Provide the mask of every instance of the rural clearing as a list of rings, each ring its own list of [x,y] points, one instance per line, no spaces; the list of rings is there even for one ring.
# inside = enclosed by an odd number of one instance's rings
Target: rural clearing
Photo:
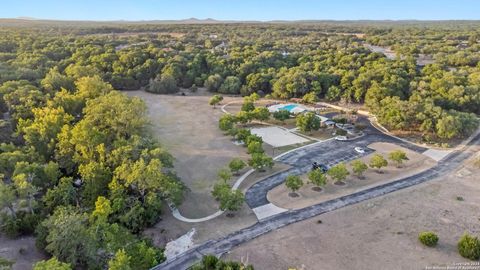
[[[466,231],[475,234],[480,234],[480,184],[479,180],[480,169],[473,167],[471,160],[467,164],[437,179],[384,196],[369,200],[312,218],[277,230],[259,237],[234,249],[225,256],[227,259],[246,260],[260,269],[270,270],[295,268],[300,269],[350,269],[354,268],[359,270],[382,269],[402,270],[407,269],[424,269],[428,266],[450,266],[455,262],[469,262],[458,254],[456,244],[461,235]],[[419,232],[427,230],[435,231],[440,239],[437,248],[427,248],[417,241]]]
[[[182,215],[189,218],[200,218],[215,213],[218,209],[217,204],[211,195],[211,190],[217,179],[218,170],[226,166],[233,157],[248,158],[245,149],[232,143],[231,137],[224,135],[218,128],[218,119],[223,114],[220,109],[213,109],[208,104],[209,96],[200,94],[187,96],[167,95],[158,95],[140,91],[130,91],[126,93],[131,96],[138,96],[144,100],[148,108],[148,116],[151,122],[150,128],[153,134],[168,150],[175,158],[174,166],[177,174],[188,189],[185,199],[178,208]]]

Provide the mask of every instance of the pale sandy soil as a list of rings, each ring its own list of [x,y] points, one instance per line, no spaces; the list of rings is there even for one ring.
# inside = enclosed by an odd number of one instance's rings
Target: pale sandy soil
[[[471,162],[448,175],[426,183],[347,207],[294,224],[257,238],[236,248],[225,256],[229,259],[239,260],[245,257],[257,269],[267,270],[295,268],[300,269],[356,269],[361,270],[382,269],[397,270],[423,269],[427,266],[438,265],[450,265],[455,262],[469,262],[458,254],[456,247],[457,242],[465,230],[480,237],[480,169],[472,167]],[[437,248],[427,248],[417,241],[418,233],[426,230],[432,230],[438,233],[440,239]],[[456,199],[462,197],[463,201]]]
[[[188,188],[184,201],[179,207],[180,212],[187,218],[199,218],[212,214],[218,210],[218,204],[212,197],[210,193],[217,179],[217,174],[220,169],[228,164],[232,158],[239,157],[247,160],[248,156],[244,147],[235,145],[229,136],[224,135],[218,128],[218,120],[222,113],[218,105],[215,110],[208,104],[209,96],[200,92],[196,95],[181,96],[177,95],[157,95],[141,91],[128,91],[128,95],[141,97],[146,102],[151,123],[151,130],[159,141],[175,158],[175,169],[178,175]],[[225,97],[224,103],[237,98]]]
[[[32,265],[36,262],[47,258],[46,255],[39,251],[35,246],[35,238],[32,236],[27,237],[23,237],[16,239],[10,239],[0,234],[0,257],[7,259],[10,261],[14,261],[15,263],[12,267],[13,270],[27,270],[32,269]]]
[[[406,153],[409,160],[403,164],[401,168],[398,168],[389,161],[389,166],[383,169],[381,174],[370,168],[364,173],[365,179],[360,179],[351,172],[351,166],[347,164],[350,174],[345,182],[344,186],[335,185],[332,180],[319,192],[312,190],[313,185],[308,182],[307,174],[301,176],[305,185],[297,192],[300,197],[292,197],[288,195],[291,191],[282,184],[269,191],[267,195],[268,200],[277,206],[288,209],[299,209],[338,197],[342,196],[377,185],[393,181],[415,174],[434,166],[436,162],[430,158],[407,149],[388,143],[372,143],[369,147],[375,150],[375,152],[359,159],[368,164],[372,155],[378,153],[382,155],[388,160],[388,153],[394,150],[400,149]]]

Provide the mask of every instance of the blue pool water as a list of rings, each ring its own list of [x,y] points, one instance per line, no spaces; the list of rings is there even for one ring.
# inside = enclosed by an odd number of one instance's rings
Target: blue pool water
[[[295,104],[290,104],[285,106],[284,106],[278,109],[281,110],[286,110],[290,112],[295,108],[299,106]]]

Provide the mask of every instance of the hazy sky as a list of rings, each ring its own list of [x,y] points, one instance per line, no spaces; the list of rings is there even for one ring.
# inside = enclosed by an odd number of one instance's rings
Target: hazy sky
[[[223,20],[231,19],[236,20],[267,20],[334,19],[338,20],[351,19],[412,19],[427,20],[450,19],[480,19],[480,0],[474,0],[175,0],[17,0],[0,0],[0,18],[29,17],[48,19],[91,20],[156,20],[181,19],[193,17],[200,18],[213,18]]]

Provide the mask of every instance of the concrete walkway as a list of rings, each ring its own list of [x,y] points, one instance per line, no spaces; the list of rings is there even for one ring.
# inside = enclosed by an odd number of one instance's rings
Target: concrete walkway
[[[272,216],[288,211],[288,209],[285,209],[277,206],[271,203],[265,205],[252,209],[252,210],[255,214],[256,215],[258,220],[260,221]]]

